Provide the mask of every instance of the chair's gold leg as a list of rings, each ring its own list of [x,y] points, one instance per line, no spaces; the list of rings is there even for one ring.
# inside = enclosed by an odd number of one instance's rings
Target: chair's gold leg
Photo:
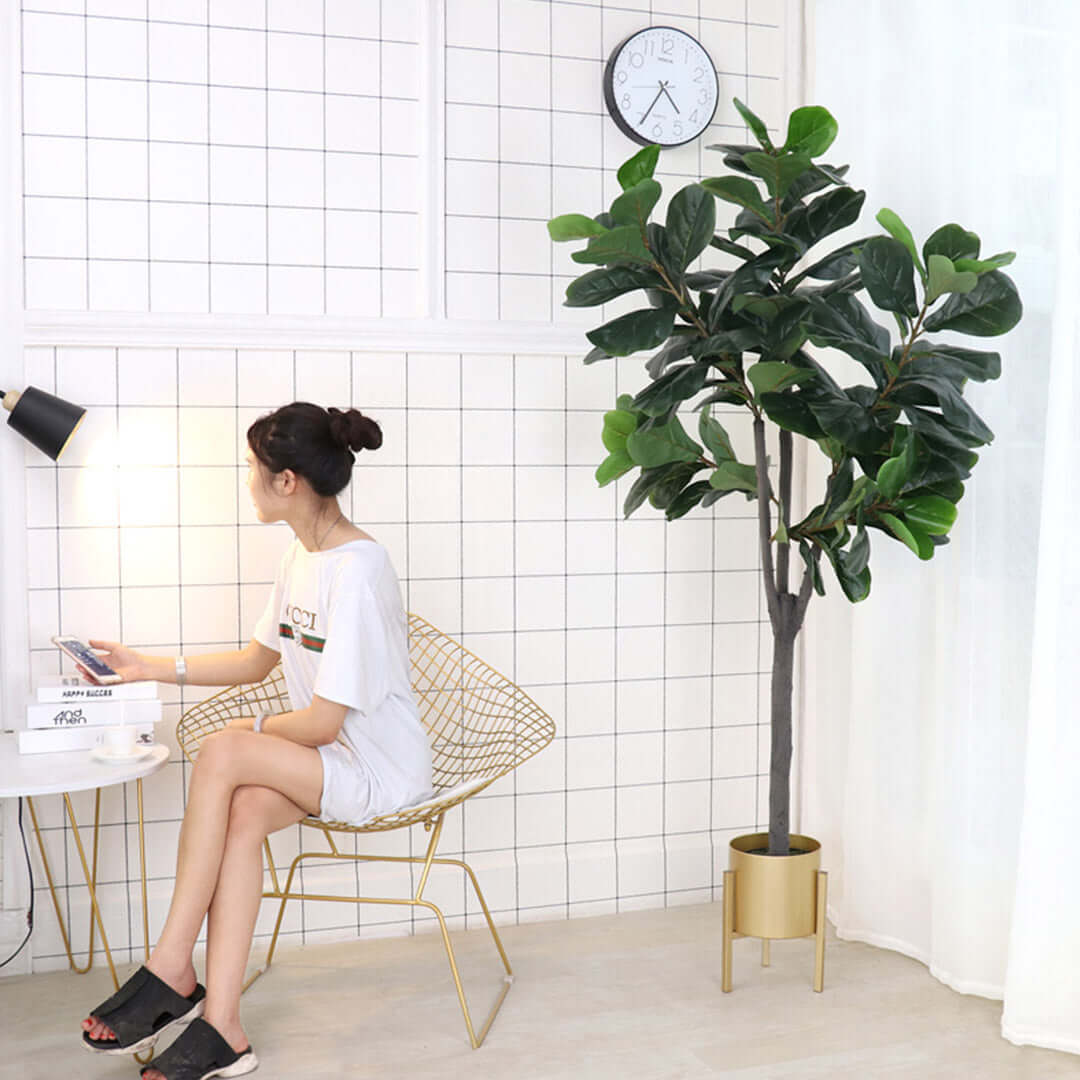
[[[817,874],[816,891],[816,929],[815,936],[816,940],[815,959],[814,992],[823,992],[825,945],[825,938],[827,887],[827,871],[818,870]]]
[[[115,988],[120,988],[100,910],[96,895],[96,874],[92,875],[87,865],[85,854],[70,798],[68,794],[64,792],[64,798],[74,837],[86,879],[91,901],[92,913],[101,935],[102,944]],[[98,819],[95,813],[95,856],[96,854],[96,839]],[[89,970],[94,956],[91,951],[88,965],[83,971]]]
[[[430,901],[420,901],[416,903],[433,911],[438,919],[446,952],[472,1047],[477,1050],[482,1044],[513,982],[513,976],[504,976],[504,985],[478,1036],[475,1033],[456,962],[455,956],[443,915],[440,909]]]
[[[514,976],[511,966],[475,875],[471,868],[465,862],[460,863],[466,872],[472,884],[481,905],[487,924],[503,963],[507,975]]]
[[[722,903],[723,925],[722,964],[722,992],[732,992],[732,945],[734,910],[735,871],[727,870],[723,872],[723,892]]]
[[[770,966],[770,939],[766,938],[762,938],[762,966]]]
[[[286,903],[290,899],[291,887],[296,868],[305,855],[314,853],[301,853],[292,860],[284,891],[280,891],[281,900],[269,950],[263,966],[255,971],[246,981],[243,986],[241,992],[245,992],[255,980],[268,970],[271,965],[283,919]],[[277,885],[275,872],[275,886]]]
[[[425,888],[434,856],[435,850],[441,835],[445,814],[445,812],[440,814],[436,821],[423,859],[424,867],[414,898],[419,901]]]

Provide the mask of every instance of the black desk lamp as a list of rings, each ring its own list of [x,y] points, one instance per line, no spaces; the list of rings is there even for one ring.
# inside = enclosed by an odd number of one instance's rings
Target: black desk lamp
[[[60,457],[85,416],[86,410],[32,386],[21,392],[0,392],[3,407],[10,412],[8,424],[54,461]]]

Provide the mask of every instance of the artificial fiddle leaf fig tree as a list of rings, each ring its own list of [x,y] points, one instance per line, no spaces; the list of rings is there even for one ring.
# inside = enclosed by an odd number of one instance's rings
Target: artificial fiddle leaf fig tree
[[[954,223],[935,230],[920,248],[896,212],[883,208],[876,219],[885,231],[821,252],[821,241],[858,220],[866,195],[847,183],[848,168],[819,162],[835,138],[838,125],[826,109],[813,105],[792,112],[783,146],[774,146],[762,121],[736,99],[735,103],[759,145],[718,145],[729,173],[686,186],[671,197],[663,223],[649,220],[662,192],[653,176],[660,148],[648,146],[619,168],[620,193],[606,213],[557,216],[548,226],[553,241],[587,241],[571,258],[592,268],[567,286],[566,305],[586,308],[643,290],[643,305],[589,332],[589,363],[651,351],[645,367],[651,382],[605,414],[602,440],[608,454],[596,472],[601,486],[639,469],[623,505],[627,516],[648,500],[671,520],[737,492],[757,502],[761,567],[774,641],[772,681],[769,855],[789,855],[791,712],[794,647],[812,592],[824,595],[823,557],[849,601],[862,601],[870,591],[871,534],[901,542],[924,561],[946,542],[977,453],[994,435],[963,396],[969,380],[986,381],[1000,376],[1000,354],[964,348],[929,337],[944,331],[986,337],[1005,333],[1019,321],[1023,309],[1014,283],[1001,271],[1014,253],[981,258],[979,237]],[[800,520],[792,520],[793,441],[795,435],[814,442],[830,463],[821,500]],[[727,432],[710,410],[715,403],[743,407],[752,414],[754,462],[739,461]],[[840,349],[866,371],[866,383],[842,387],[812,348]],[[774,491],[766,453],[766,423],[778,427],[779,458]],[[738,206],[733,228],[716,233],[716,199]],[[690,270],[710,249],[728,257],[725,267]],[[686,406],[699,413],[696,438],[683,425]],[[793,548],[804,568],[797,588],[790,584]]]

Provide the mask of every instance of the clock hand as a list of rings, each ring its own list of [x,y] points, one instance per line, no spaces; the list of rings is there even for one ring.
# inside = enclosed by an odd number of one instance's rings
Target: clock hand
[[[643,124],[656,102],[664,91],[663,83],[660,83],[661,88],[642,117],[639,122],[639,126]]]
[[[667,84],[665,83],[662,88],[664,93],[668,98],[674,108],[676,113],[681,113],[677,105],[674,101],[667,89]]]

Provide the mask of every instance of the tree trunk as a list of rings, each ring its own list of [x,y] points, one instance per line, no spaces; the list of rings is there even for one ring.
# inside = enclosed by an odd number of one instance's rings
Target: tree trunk
[[[771,686],[771,752],[769,808],[769,855],[788,855],[790,850],[790,776],[792,753],[792,704],[794,655],[797,626],[793,617],[796,598],[790,594],[779,596],[782,614],[779,626],[774,627],[774,647]]]

